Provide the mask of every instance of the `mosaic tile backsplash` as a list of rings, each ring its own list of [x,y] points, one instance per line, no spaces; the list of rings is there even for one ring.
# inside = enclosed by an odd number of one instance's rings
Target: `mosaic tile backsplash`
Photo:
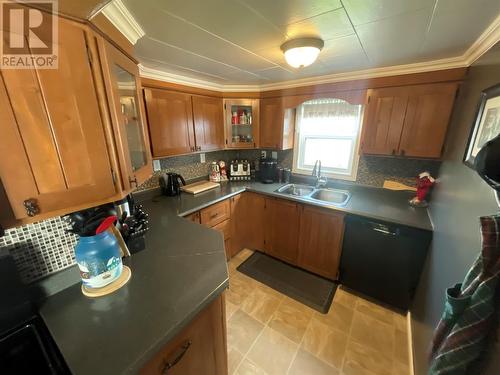
[[[44,276],[63,269],[75,264],[75,257],[74,250],[77,240],[77,236],[66,232],[65,230],[68,226],[67,222],[60,217],[56,217],[39,222],[6,230],[5,236],[0,237],[0,248],[7,248],[9,252],[13,257],[22,280],[27,284]]]
[[[77,240],[77,236],[64,232],[68,225],[61,217],[57,217],[32,224],[7,230],[5,236],[0,238],[0,248],[7,248],[16,262],[20,275],[24,282],[29,283],[75,264],[74,248]],[[430,171],[433,176],[437,176],[439,170],[440,162],[432,161],[374,157],[361,157],[358,172],[356,183],[381,187],[385,179],[390,179],[410,185],[414,185],[416,175],[425,170]],[[180,174],[187,180],[208,176],[208,164],[213,161],[224,160],[228,162],[234,159],[245,159],[256,162],[260,157],[260,150],[229,150],[206,153],[206,163],[200,163],[200,156],[196,154],[167,158],[160,160],[162,170],[155,173],[153,177],[140,186],[138,191],[158,187],[158,176],[165,172],[175,172]],[[278,151],[278,162],[280,166],[291,169],[293,161],[293,150]]]

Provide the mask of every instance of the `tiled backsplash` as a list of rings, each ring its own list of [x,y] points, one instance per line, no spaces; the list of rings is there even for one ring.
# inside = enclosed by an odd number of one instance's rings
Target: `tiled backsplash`
[[[428,171],[435,177],[439,171],[440,161],[381,157],[367,156],[363,156],[360,158],[356,183],[372,186],[382,187],[385,180],[392,180],[412,186],[415,184],[415,178],[421,171]],[[246,159],[252,161],[258,161],[260,158],[260,150],[245,150],[231,151],[218,151],[210,153],[206,153],[206,163],[200,163],[200,157],[198,154],[165,158],[160,160],[162,170],[155,173],[153,177],[140,186],[138,190],[143,190],[156,187],[158,186],[158,177],[161,173],[170,172],[175,172],[180,174],[187,180],[208,176],[208,171],[209,163],[213,161],[224,160],[228,162],[234,159]],[[287,168],[292,168],[293,160],[293,150],[287,150],[285,151],[278,151],[278,162],[280,166]],[[270,151],[267,151],[269,156]]]
[[[0,248],[7,248],[14,259],[22,280],[27,283],[49,274],[63,269],[75,264],[75,257],[74,250],[77,240],[77,236],[66,232],[68,225],[62,217],[54,217],[40,222],[6,230],[5,236],[0,237]]]
[[[75,264],[74,247],[78,238],[64,230],[69,226],[62,218],[57,217],[32,224],[7,230],[5,236],[0,238],[0,248],[7,247],[14,258],[22,279],[27,283]],[[361,157],[356,182],[365,185],[382,186],[385,179],[390,179],[407,184],[413,185],[417,174],[422,171],[427,170],[436,177],[441,162],[431,161],[390,158],[374,157]],[[187,180],[208,176],[208,164],[213,161],[224,160],[228,162],[234,159],[246,159],[253,161],[260,159],[260,150],[231,150],[206,153],[206,163],[200,163],[200,156],[196,154],[161,159],[162,172],[156,172],[154,176],[138,189],[142,190],[157,187],[159,173],[172,171],[180,174]],[[281,166],[291,168],[293,160],[293,151],[278,151],[278,161]]]

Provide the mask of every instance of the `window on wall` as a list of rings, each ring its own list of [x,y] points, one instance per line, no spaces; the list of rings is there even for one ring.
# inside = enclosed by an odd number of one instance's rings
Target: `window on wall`
[[[299,106],[297,112],[296,130],[294,154],[294,173],[305,174],[311,174],[316,160],[321,160],[322,166],[322,174],[329,177],[350,180],[356,180],[357,167],[359,158],[358,151],[362,112],[362,105],[352,105],[341,99],[319,99],[306,102]]]

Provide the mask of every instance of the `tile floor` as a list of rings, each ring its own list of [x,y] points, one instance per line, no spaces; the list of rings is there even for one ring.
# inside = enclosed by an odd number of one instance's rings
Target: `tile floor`
[[[339,287],[328,314],[321,314],[238,272],[235,268],[253,253],[249,250],[243,250],[228,263],[230,278],[230,288],[226,294],[226,311],[228,339],[229,374],[246,375],[256,374],[339,375],[409,375],[408,339],[406,319],[403,315],[356,296]]]

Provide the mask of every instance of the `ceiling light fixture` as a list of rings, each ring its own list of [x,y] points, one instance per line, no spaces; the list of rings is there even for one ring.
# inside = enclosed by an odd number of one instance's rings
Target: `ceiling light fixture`
[[[280,47],[284,54],[286,60],[289,65],[295,68],[305,67],[311,65],[317,58],[324,45],[324,41],[318,38],[296,38],[283,43]]]

